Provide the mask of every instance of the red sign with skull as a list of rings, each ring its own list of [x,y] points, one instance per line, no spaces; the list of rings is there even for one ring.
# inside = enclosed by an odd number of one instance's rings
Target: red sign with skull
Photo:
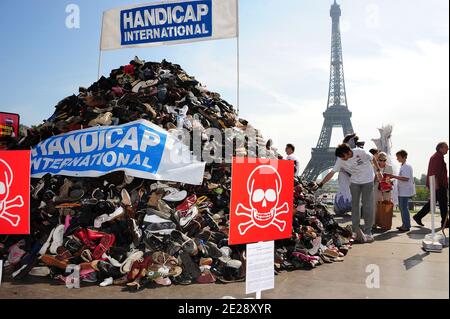
[[[234,245],[290,238],[292,233],[292,224],[294,184],[294,161],[247,158],[234,158],[232,165],[232,189],[230,211],[229,244]]]
[[[0,151],[0,235],[14,235],[18,234],[25,235],[30,234],[30,212],[29,208],[30,180],[30,151]]]

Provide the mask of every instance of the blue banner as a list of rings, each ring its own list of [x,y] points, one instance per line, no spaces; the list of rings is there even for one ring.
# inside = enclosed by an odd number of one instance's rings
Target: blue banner
[[[124,171],[127,175],[146,179],[170,181],[198,185],[202,183],[206,163],[197,161],[188,147],[175,136],[151,122],[144,120],[138,120],[121,126],[95,127],[68,133],[50,138],[37,145],[31,152],[31,176],[38,179],[46,174],[80,177],[98,177],[116,171]]]
[[[113,171],[126,169],[146,172],[153,174],[157,174],[166,143],[167,134],[139,121],[128,125],[113,127],[98,127],[74,132],[50,138],[40,144],[32,150],[31,167],[33,176],[41,176],[46,173],[55,174],[63,173],[78,176],[97,176]]]
[[[131,45],[148,43],[174,41],[204,38],[208,38],[212,36],[213,22],[213,15],[212,0],[202,0],[198,1],[194,1],[153,5],[129,9],[120,11],[120,19],[121,45]]]

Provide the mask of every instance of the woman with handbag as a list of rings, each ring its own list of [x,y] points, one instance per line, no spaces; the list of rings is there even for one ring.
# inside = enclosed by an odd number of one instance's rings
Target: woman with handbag
[[[384,230],[389,230],[392,224],[392,214],[391,210],[393,210],[392,195],[393,185],[391,179],[393,175],[393,170],[392,166],[388,165],[387,162],[388,157],[386,153],[382,152],[379,152],[377,158],[378,165],[380,169],[380,172],[383,177],[379,182],[376,178],[374,184],[374,202],[375,222],[375,226],[380,226]],[[386,213],[390,216],[380,216],[380,214],[386,215]]]

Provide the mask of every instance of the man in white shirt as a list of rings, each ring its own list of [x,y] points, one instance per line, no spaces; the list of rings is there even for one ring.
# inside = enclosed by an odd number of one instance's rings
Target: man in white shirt
[[[407,160],[408,154],[405,150],[401,150],[396,153],[397,159],[402,165],[400,169],[399,176],[393,176],[392,178],[398,179],[398,186],[399,206],[401,214],[402,220],[402,226],[396,228],[401,232],[405,232],[409,231],[411,227],[410,218],[409,205],[409,201],[416,193],[413,171],[412,166],[406,162]]]
[[[290,160],[294,161],[295,172],[294,175],[296,178],[299,174],[299,160],[297,156],[295,155],[294,154],[295,150],[295,146],[292,144],[287,144],[285,151],[287,155],[286,160]]]
[[[380,170],[378,164],[374,159],[373,155],[360,148],[353,148],[352,150],[348,144],[342,144],[337,147],[335,154],[338,158],[333,169],[317,186],[321,187],[326,183],[332,179],[334,175],[342,169],[347,171],[351,174],[350,183],[350,189],[352,197],[352,225],[353,231],[357,236],[357,240],[362,243],[373,242],[372,229],[374,222],[374,217],[373,200],[374,192],[373,188],[375,175],[373,165],[377,168],[377,177],[380,178],[379,173]],[[361,230],[360,226],[361,212],[361,201],[362,201],[364,224],[364,228]]]

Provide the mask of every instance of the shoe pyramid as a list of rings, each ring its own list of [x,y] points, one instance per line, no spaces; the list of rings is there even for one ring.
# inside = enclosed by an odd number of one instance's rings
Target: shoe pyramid
[[[47,274],[52,280],[65,281],[65,267],[70,264],[80,265],[80,282],[108,285],[125,285],[131,290],[144,288],[150,281],[162,285],[242,281],[245,276],[245,246],[227,246],[231,178],[231,166],[227,164],[208,164],[203,185],[195,186],[132,178],[119,171],[97,178],[73,178],[47,175],[31,182],[31,235],[22,237],[0,236],[0,258],[6,261],[4,275],[13,274],[15,280],[36,274]],[[252,127],[247,121],[239,118],[234,108],[216,93],[208,91],[194,77],[190,76],[178,65],[164,61],[160,63],[148,62],[135,58],[130,64],[111,71],[109,78],[103,77],[88,88],[80,88],[78,95],[69,96],[58,103],[52,116],[38,126],[22,131],[22,135],[8,144],[9,149],[27,149],[52,136],[89,127],[119,125],[140,119],[145,119],[167,130],[183,128],[192,132],[194,128],[205,130],[209,128],[234,129],[236,139],[243,139],[243,132]],[[314,268],[324,262],[340,261],[352,246],[351,230],[340,227],[325,206],[318,202],[312,194],[312,186],[298,179],[295,182],[295,196],[294,235],[290,240],[276,241],[275,270],[279,271]],[[248,142],[246,146],[235,150],[236,155],[255,157]],[[203,139],[202,144],[221,149],[225,147],[215,140]],[[255,142],[266,149],[266,142],[259,133]],[[278,158],[276,149],[270,148],[269,157]],[[63,224],[64,230],[63,238],[53,235],[60,232]],[[21,258],[16,257],[18,249],[26,252]]]

